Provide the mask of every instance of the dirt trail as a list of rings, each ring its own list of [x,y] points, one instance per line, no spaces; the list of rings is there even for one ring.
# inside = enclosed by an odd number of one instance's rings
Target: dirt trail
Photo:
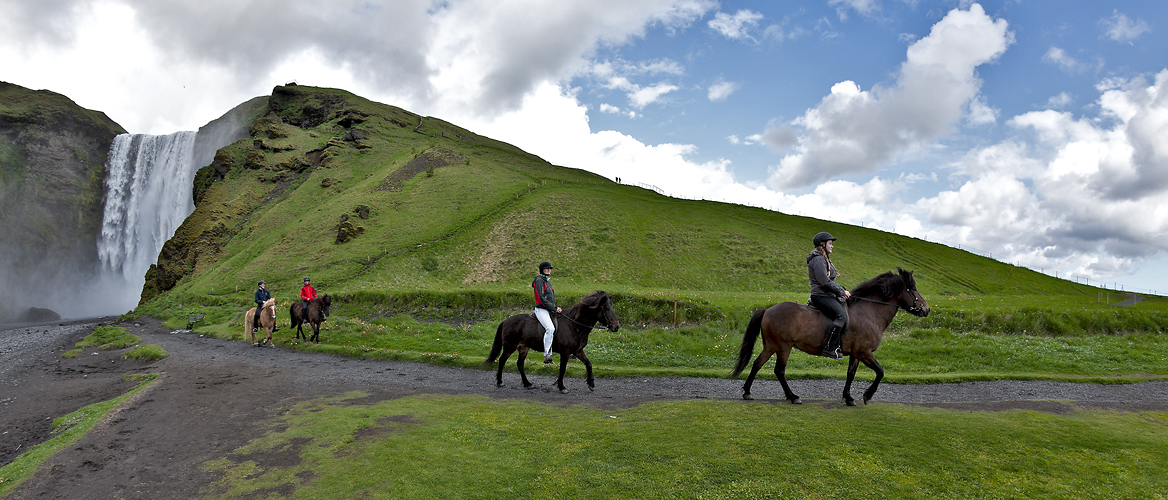
[[[170,332],[154,319],[121,324],[148,343],[161,345],[172,355],[155,363],[120,359],[118,352],[87,351],[73,360],[59,356],[92,330],[94,321],[0,331],[0,455],[0,464],[7,464],[27,448],[48,438],[52,419],[92,403],[110,399],[129,390],[135,383],[122,380],[125,374],[162,373],[162,378],[70,449],[63,451],[10,498],[148,498],[193,496],[213,479],[199,470],[199,464],[223,456],[260,435],[262,422],[293,402],[356,390],[368,392],[376,401],[423,393],[476,394],[499,398],[520,398],[555,404],[587,404],[599,407],[624,408],[656,400],[699,399],[740,400],[742,380],[687,378],[599,378],[595,392],[588,391],[583,379],[567,379],[568,395],[554,390],[552,376],[531,375],[537,389],[523,390],[512,363],[504,374],[505,388],[495,387],[493,371],[440,367],[414,363],[360,360],[277,348],[256,348],[246,343],[209,338],[187,332]],[[1030,409],[1064,413],[1085,406],[1133,410],[1168,409],[1168,382],[1114,385],[1003,381],[929,385],[882,384],[873,403],[903,403],[972,410]],[[839,380],[794,380],[792,386],[806,402],[842,406]],[[782,392],[775,380],[759,379],[754,388],[755,401],[742,404],[774,404],[782,402]],[[852,392],[859,395],[868,384],[858,381]]]

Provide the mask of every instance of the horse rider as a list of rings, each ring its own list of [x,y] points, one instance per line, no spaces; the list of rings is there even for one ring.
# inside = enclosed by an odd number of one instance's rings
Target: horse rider
[[[303,281],[304,285],[300,292],[300,297],[302,301],[302,307],[301,314],[303,322],[308,322],[308,314],[307,316],[308,307],[311,301],[317,298],[317,294],[315,290],[311,285],[309,276],[305,276]]]
[[[813,238],[814,251],[806,257],[810,285],[810,302],[832,321],[821,346],[821,356],[839,360],[843,357],[840,347],[841,334],[847,330],[848,316],[845,302],[851,293],[834,281],[840,274],[830,259],[830,255],[833,251],[835,238],[828,232],[819,232]]]
[[[536,304],[533,313],[537,319],[545,328],[544,339],[544,363],[549,364],[553,363],[552,352],[552,345],[554,337],[555,327],[550,312],[559,313],[563,310],[555,305],[554,289],[550,283],[550,276],[553,266],[548,261],[543,261],[538,265],[539,273],[534,279],[532,285]]]
[[[267,300],[271,299],[271,295],[265,286],[265,280],[260,280],[257,285],[259,287],[255,293],[254,300],[256,304],[256,312],[253,319],[253,333],[257,333],[261,324],[260,319],[263,305]],[[273,331],[279,331],[278,327],[275,327]]]

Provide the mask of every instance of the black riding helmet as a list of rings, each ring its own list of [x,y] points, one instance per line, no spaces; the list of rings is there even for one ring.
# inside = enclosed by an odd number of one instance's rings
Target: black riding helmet
[[[305,282],[310,282],[310,278],[307,276],[305,276],[303,280]]]
[[[818,247],[822,244],[828,241],[834,241],[837,239],[827,232],[818,232],[813,238],[813,246]]]
[[[266,284],[264,280],[260,280],[257,284],[257,286]]]
[[[554,269],[550,262],[546,261],[544,261],[539,264],[538,268],[540,273],[545,269]]]

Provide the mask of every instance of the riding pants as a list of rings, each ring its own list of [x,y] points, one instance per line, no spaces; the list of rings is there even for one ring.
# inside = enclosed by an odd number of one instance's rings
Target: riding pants
[[[263,304],[257,304],[255,311],[256,311],[253,318],[253,329],[259,329],[261,325],[261,314],[263,310]]]
[[[535,308],[533,312],[538,321],[545,327],[544,340],[544,352],[545,356],[551,356],[555,327],[548,310],[541,308]]]
[[[302,301],[302,311],[301,309],[302,322],[307,323],[308,321],[308,317],[307,313],[310,301]]]
[[[834,296],[826,295],[812,295],[810,299],[813,305],[821,311],[826,316],[833,321],[832,327],[837,328],[840,333],[846,331],[849,321],[847,311],[844,305],[840,303],[839,299]]]

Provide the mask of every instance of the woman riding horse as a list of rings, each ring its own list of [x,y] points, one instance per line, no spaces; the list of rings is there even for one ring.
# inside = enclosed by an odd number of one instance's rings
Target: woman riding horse
[[[851,293],[834,281],[840,274],[829,257],[833,251],[835,238],[828,232],[820,232],[813,237],[814,251],[806,258],[810,283],[810,303],[833,321],[825,337],[820,352],[822,356],[838,360],[843,357],[840,347],[840,336],[847,330],[848,316],[845,302]]]

